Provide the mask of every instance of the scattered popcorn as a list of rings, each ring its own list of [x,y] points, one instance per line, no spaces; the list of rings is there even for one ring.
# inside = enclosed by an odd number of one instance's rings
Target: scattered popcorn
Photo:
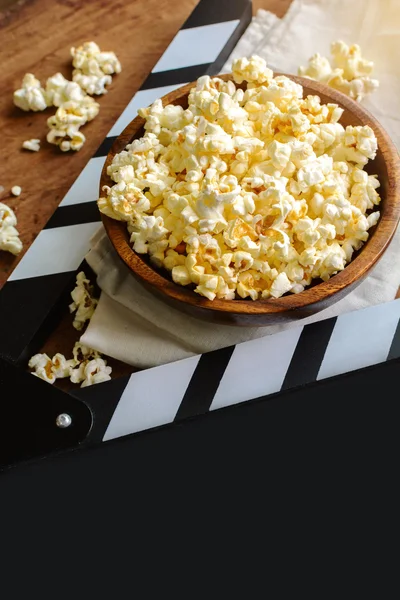
[[[93,314],[98,301],[93,296],[93,287],[83,271],[77,274],[76,282],[76,286],[71,293],[71,295],[73,302],[69,305],[70,313],[76,312],[73,323],[73,325],[77,330],[81,330],[88,319],[89,321]]]
[[[86,346],[80,342],[76,342],[74,346],[73,351],[73,356],[76,362],[76,363],[80,363],[85,360],[91,360],[94,358],[99,358],[100,354],[96,351]]]
[[[72,383],[82,383],[81,387],[84,387],[105,381],[111,379],[110,375],[112,371],[111,367],[108,367],[106,362],[97,351],[91,349],[79,342],[74,345],[73,354],[75,365],[70,372],[70,379]]]
[[[52,359],[52,370],[56,378],[64,378],[69,377],[71,373],[71,369],[75,366],[75,359],[71,359],[67,360],[61,353],[56,353]]]
[[[107,92],[106,88],[111,82],[113,73],[121,73],[121,65],[114,52],[102,52],[95,42],[87,42],[78,48],[71,48],[72,62],[74,67],[73,76],[73,81],[68,81],[61,73],[57,73],[47,79],[45,90],[41,85],[40,81],[31,73],[27,73],[24,77],[20,89],[14,91],[14,104],[25,111],[42,111],[51,106],[57,107],[56,113],[47,120],[50,130],[47,135],[47,142],[56,145],[64,152],[71,150],[79,151],[85,142],[85,135],[79,131],[81,126],[95,117],[99,111],[99,106],[90,96],[94,94],[99,95]],[[23,142],[22,148],[36,152],[40,150],[40,140],[32,139]]]
[[[145,120],[143,137],[135,140],[114,157],[106,171],[115,184],[103,188],[103,195],[98,201],[100,211],[114,219],[126,221],[133,249],[140,254],[147,254],[155,267],[168,269],[175,284],[187,286],[208,299],[261,298],[278,298],[287,293],[300,293],[316,279],[326,280],[343,269],[368,238],[370,229],[379,220],[379,211],[372,212],[380,201],[377,178],[363,170],[368,161],[375,158],[378,143],[371,127],[343,127],[339,121],[343,111],[335,104],[322,105],[319,96],[303,97],[303,88],[285,76],[274,77],[262,58],[252,57],[233,61],[233,82],[202,76],[189,93],[187,109],[177,106],[163,106],[160,100],[138,112]],[[309,67],[308,76],[324,73],[324,78],[333,71],[326,60],[316,55]],[[362,75],[371,67],[354,52],[356,59],[342,73]],[[340,46],[340,56],[345,57],[345,48]]]
[[[73,76],[73,81],[77,83],[87,94],[94,95],[99,95],[107,93],[106,86],[110,84],[112,80],[112,74],[121,72],[121,65],[114,52],[102,52],[99,47],[95,42],[87,42],[77,48],[71,47],[71,54],[73,58],[72,63],[74,67]]]
[[[64,129],[60,128],[61,129],[54,128],[49,131],[46,138],[49,143],[53,144],[58,145],[60,149],[64,152],[71,150],[75,151],[79,151],[82,147],[86,139],[83,133],[79,131],[77,127],[70,126]]]
[[[68,80],[60,73],[56,73],[56,74],[48,78],[46,84],[46,94],[49,105],[52,105],[58,107],[62,106],[66,102],[81,102],[86,97],[85,93],[77,83]]]
[[[40,139],[31,139],[23,142],[22,147],[23,148],[34,152],[38,152],[40,149]]]
[[[84,378],[81,387],[85,387],[93,385],[107,381],[111,379],[110,375],[112,371],[111,367],[107,366],[105,361],[99,357],[88,362],[85,367],[83,371]]]
[[[46,354],[37,354],[32,356],[28,364],[29,368],[34,369],[33,375],[40,378],[49,383],[53,384],[56,380],[56,376],[53,371],[53,364],[51,358]]]
[[[82,383],[81,387],[85,387],[106,381],[111,379],[110,375],[112,370],[98,352],[89,348],[77,341],[73,349],[73,358],[68,360],[60,353],[55,354],[52,359],[46,354],[36,354],[30,359],[28,364],[29,368],[33,370],[32,374],[40,378],[49,383],[53,384],[57,379],[69,377],[72,383]]]
[[[71,151],[79,151],[82,147],[86,140],[85,135],[79,130],[83,125],[96,117],[99,111],[99,105],[89,96],[85,92],[77,82],[67,80],[61,73],[58,73],[48,79],[46,83],[46,91],[48,103],[57,107],[56,113],[46,121],[50,129],[46,138],[49,143],[56,145],[64,152]]]
[[[11,208],[0,202],[0,250],[7,251],[15,255],[19,254],[23,248],[22,243],[19,237],[19,233],[15,227],[17,224],[17,220],[15,214]]]
[[[25,111],[42,111],[46,109],[48,105],[46,93],[42,87],[40,82],[32,73],[27,73],[23,78],[21,88],[15,91],[13,97],[15,105]]]
[[[55,114],[48,119],[47,123],[50,129],[47,135],[47,141],[52,144],[58,145],[62,151],[79,151],[82,147],[86,139],[83,133],[79,130],[82,125],[91,120],[99,113],[99,106],[90,96],[85,96],[79,101],[69,100],[60,105]]]
[[[317,53],[310,58],[306,67],[299,67],[298,74],[324,83],[344,93],[357,101],[361,101],[366,96],[376,90],[379,85],[378,81],[369,77],[373,69],[374,63],[363,58],[360,47],[356,44],[349,46],[342,41],[338,41],[331,44],[332,66],[327,58],[321,56]]]
[[[17,197],[20,196],[21,192],[22,192],[22,188],[19,186],[13,186],[11,189],[11,193],[15,196]]]

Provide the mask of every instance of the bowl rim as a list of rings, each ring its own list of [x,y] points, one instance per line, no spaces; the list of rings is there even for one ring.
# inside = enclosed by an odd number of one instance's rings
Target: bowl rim
[[[394,236],[400,217],[400,158],[397,150],[386,131],[369,111],[342,93],[325,85],[308,78],[282,73],[274,73],[274,77],[282,75],[311,90],[317,95],[329,96],[330,100],[354,114],[363,122],[372,128],[377,138],[379,151],[382,155],[389,177],[385,202],[385,215],[380,217],[373,235],[362,248],[359,255],[346,266],[344,270],[333,276],[328,281],[319,283],[297,294],[289,294],[279,298],[228,300],[216,298],[212,301],[196,293],[190,288],[176,284],[171,279],[167,279],[161,272],[147,264],[140,255],[133,250],[127,239],[126,222],[113,219],[101,213],[102,221],[108,236],[117,253],[136,277],[170,298],[210,311],[239,314],[276,314],[298,309],[304,309],[318,302],[325,301],[361,281],[380,259]],[[114,156],[121,151],[135,138],[135,134],[143,127],[145,120],[137,115],[125,128],[114,142],[108,153],[101,173],[100,196],[104,185],[114,184],[106,171]],[[197,82],[192,82],[180,87],[161,98],[163,105],[170,103],[188,93]],[[232,74],[213,75],[224,80],[232,80]],[[124,235],[120,227],[125,229]]]

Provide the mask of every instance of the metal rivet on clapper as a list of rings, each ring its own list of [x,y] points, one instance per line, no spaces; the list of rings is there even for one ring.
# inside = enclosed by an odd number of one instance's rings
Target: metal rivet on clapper
[[[56,423],[57,427],[62,428],[67,428],[71,425],[72,421],[71,416],[66,413],[62,413],[58,415],[56,419]]]

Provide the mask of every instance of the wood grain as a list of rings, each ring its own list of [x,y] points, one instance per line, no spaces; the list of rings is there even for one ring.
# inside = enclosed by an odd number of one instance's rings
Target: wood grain
[[[290,294],[277,299],[257,300],[207,300],[188,288],[174,284],[169,276],[153,268],[144,257],[132,251],[125,222],[112,219],[102,214],[103,223],[113,245],[119,255],[135,276],[153,293],[176,308],[195,317],[218,323],[225,323],[242,326],[257,326],[297,320],[313,314],[338,301],[359,285],[383,254],[395,233],[400,217],[400,161],[398,152],[385,131],[374,117],[360,105],[342,94],[319,83],[305,78],[286,75],[304,87],[304,96],[317,94],[323,103],[335,103],[345,109],[340,121],[343,126],[369,126],[374,130],[378,143],[378,151],[375,160],[369,163],[368,168],[378,175],[382,200],[380,206],[381,217],[376,227],[372,229],[368,240],[346,268],[326,282],[317,283],[299,294]],[[144,118],[136,117],[116,140],[107,157],[102,173],[100,187],[114,184],[107,174],[107,168],[115,155],[120,152],[134,139],[143,136]],[[162,98],[164,104],[175,104],[187,108],[188,94],[194,82],[173,91]],[[223,80],[232,80],[231,75],[222,75]]]

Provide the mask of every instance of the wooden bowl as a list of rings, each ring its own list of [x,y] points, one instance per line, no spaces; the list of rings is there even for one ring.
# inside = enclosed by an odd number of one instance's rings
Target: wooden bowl
[[[344,95],[326,86],[305,78],[285,75],[304,87],[304,96],[317,94],[323,103],[334,102],[343,108],[344,112],[340,122],[345,126],[369,125],[374,131],[378,141],[377,157],[367,165],[367,170],[378,175],[381,186],[379,190],[382,200],[379,209],[382,214],[377,225],[372,229],[368,240],[345,269],[325,282],[316,283],[299,294],[290,294],[276,299],[256,300],[208,300],[188,288],[175,284],[166,271],[162,272],[152,267],[144,256],[135,253],[130,244],[126,223],[114,220],[102,214],[103,224],[112,243],[118,254],[132,272],[149,290],[174,307],[195,317],[219,323],[247,326],[252,325],[256,326],[296,320],[314,314],[341,299],[361,283],[380,258],[388,246],[395,232],[400,216],[400,164],[398,152],[386,132],[371,114],[358,104]],[[114,156],[125,148],[134,139],[143,135],[144,118],[136,117],[117,138],[108,154],[101,176],[100,194],[103,186],[113,184],[106,171]],[[178,104],[186,108],[188,93],[195,83],[190,83],[162,97],[163,104]],[[222,80],[230,80],[232,75],[221,75]]]

